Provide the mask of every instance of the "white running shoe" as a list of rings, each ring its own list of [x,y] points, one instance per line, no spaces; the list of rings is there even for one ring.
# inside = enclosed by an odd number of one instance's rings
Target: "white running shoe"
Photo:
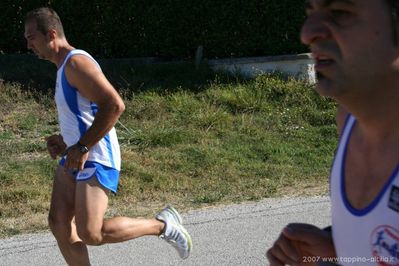
[[[156,219],[163,221],[167,216],[169,220],[173,219],[175,223],[183,224],[183,220],[182,218],[175,208],[169,205],[168,205],[156,215]]]
[[[191,238],[189,234],[182,224],[182,219],[178,212],[171,206],[168,206],[165,208],[156,215],[156,219],[165,223],[165,227],[163,232],[161,233],[160,238],[164,239],[170,244],[178,251],[179,255],[182,259],[188,258],[192,248],[192,243]]]

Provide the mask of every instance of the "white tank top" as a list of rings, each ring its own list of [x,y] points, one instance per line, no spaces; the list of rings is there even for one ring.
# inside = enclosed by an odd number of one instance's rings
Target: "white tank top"
[[[66,63],[72,56],[77,54],[86,56],[95,62],[98,68],[100,67],[93,57],[83,50],[76,50],[71,51],[66,57],[57,72],[56,86],[55,91],[55,100],[57,108],[59,122],[61,133],[66,144],[69,147],[77,143],[92,124],[98,108],[96,104],[83,97],[76,88],[72,87],[67,80],[64,69]],[[90,149],[89,154],[88,161],[93,161],[115,169],[120,170],[121,161],[120,156],[120,150],[115,128],[112,128],[105,137]]]
[[[330,189],[332,205],[332,228],[334,243],[338,258],[338,264],[343,265],[399,265],[399,175],[398,166],[376,198],[366,208],[360,209],[353,208],[346,197],[344,180],[346,152],[353,126],[356,122],[355,118],[349,115],[346,121],[333,164],[331,174]]]

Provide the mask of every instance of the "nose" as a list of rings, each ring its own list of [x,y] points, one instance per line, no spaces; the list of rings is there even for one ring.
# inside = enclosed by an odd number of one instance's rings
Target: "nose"
[[[301,30],[300,36],[301,40],[305,45],[309,45],[318,40],[319,39],[325,39],[329,37],[330,35],[330,31],[327,25],[327,22],[323,15],[324,14],[312,14],[307,17],[307,18],[304,23]]]

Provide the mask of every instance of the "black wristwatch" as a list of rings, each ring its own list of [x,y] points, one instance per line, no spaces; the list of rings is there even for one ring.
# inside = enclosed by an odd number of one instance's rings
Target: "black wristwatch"
[[[88,147],[80,143],[80,142],[79,140],[76,144],[76,145],[81,153],[84,154],[88,152],[89,152],[89,151]]]

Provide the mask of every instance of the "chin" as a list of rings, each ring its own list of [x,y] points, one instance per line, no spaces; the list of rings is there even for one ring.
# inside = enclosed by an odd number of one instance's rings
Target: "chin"
[[[320,96],[330,98],[336,101],[343,98],[348,97],[348,92],[350,92],[346,89],[347,88],[342,86],[342,84],[338,84],[330,82],[327,84],[323,84],[318,82],[315,89],[318,93]]]
[[[319,95],[325,97],[334,98],[341,93],[342,90],[340,88],[341,84],[335,79],[319,74],[318,76],[317,74],[317,80],[315,88]]]
[[[319,95],[325,97],[334,98],[338,92],[334,85],[331,81],[323,80],[318,80],[316,84],[315,90],[317,91]]]

